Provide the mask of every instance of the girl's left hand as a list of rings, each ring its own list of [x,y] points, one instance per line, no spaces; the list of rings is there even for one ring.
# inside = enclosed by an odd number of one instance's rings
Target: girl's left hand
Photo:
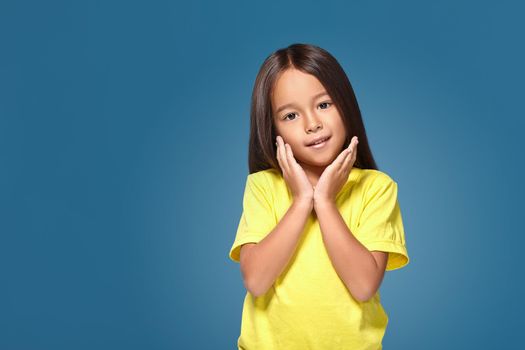
[[[346,183],[351,170],[356,159],[358,141],[357,136],[354,136],[351,141],[348,147],[340,153],[336,159],[328,166],[325,169],[314,188],[314,207],[316,204],[331,203],[335,203],[336,197],[344,184]]]

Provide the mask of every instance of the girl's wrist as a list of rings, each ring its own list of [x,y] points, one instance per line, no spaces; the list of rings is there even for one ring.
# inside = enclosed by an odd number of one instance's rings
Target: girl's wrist
[[[334,200],[326,198],[322,199],[314,199],[314,201],[313,203],[315,208],[319,208],[323,207],[332,206],[336,204],[335,200]]]
[[[308,207],[313,208],[313,198],[305,197],[295,197],[297,198],[293,198],[293,205],[299,206],[302,207]]]

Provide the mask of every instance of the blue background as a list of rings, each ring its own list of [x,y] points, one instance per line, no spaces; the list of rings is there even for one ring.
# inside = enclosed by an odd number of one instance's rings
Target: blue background
[[[333,53],[348,74],[357,95],[371,147],[380,169],[397,181],[410,261],[404,269],[388,272],[381,287],[382,301],[390,320],[383,342],[384,349],[510,349],[522,344],[523,314],[523,185],[524,80],[523,7],[511,2],[440,1],[356,2],[239,2],[101,1],[72,2],[3,1],[0,5],[0,349],[234,349],[239,334],[244,290],[239,269],[228,257],[241,213],[247,163],[250,97],[255,76],[265,57],[275,50],[297,42],[316,44]]]

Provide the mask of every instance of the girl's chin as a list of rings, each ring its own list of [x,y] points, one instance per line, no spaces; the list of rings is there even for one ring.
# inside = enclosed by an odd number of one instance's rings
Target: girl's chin
[[[332,158],[328,155],[324,155],[324,156],[319,155],[319,156],[314,159],[315,158],[309,157],[305,157],[301,159],[303,160],[298,161],[299,164],[303,166],[318,167],[325,167],[331,164],[335,159],[336,158]]]

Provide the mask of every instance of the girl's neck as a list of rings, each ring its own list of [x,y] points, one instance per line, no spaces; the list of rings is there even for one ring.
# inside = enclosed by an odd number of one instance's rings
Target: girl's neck
[[[309,166],[304,164],[300,164],[303,168],[312,186],[316,186],[319,179],[323,172],[325,168],[326,167],[321,167]]]

